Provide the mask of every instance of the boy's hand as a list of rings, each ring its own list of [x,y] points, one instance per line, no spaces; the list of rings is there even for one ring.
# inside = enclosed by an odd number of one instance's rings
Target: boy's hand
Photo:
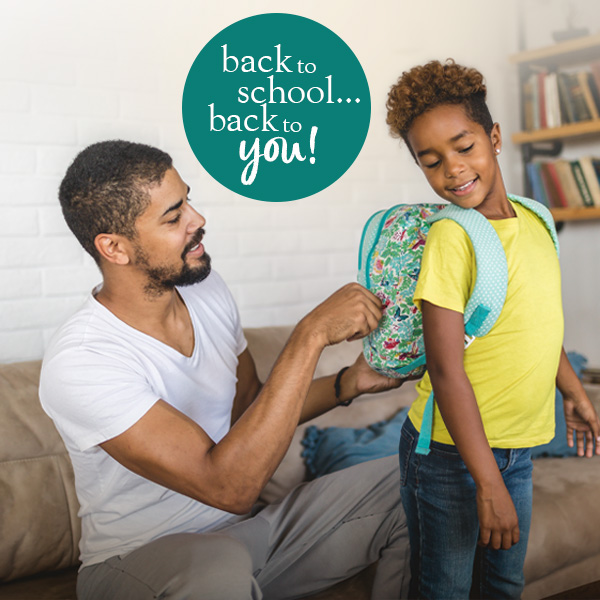
[[[488,493],[477,490],[477,507],[480,526],[480,538],[478,544],[484,547],[488,547],[496,550],[501,549],[509,549],[519,541],[520,536],[518,518],[514,505],[506,487],[502,482],[495,491]]]
[[[593,406],[586,393],[582,390],[579,394],[572,394],[568,395],[563,393],[563,402],[565,418],[567,430],[567,442],[569,447],[574,447],[574,441],[573,436],[574,432],[577,442],[577,452],[578,456],[591,458],[594,453],[594,439],[595,441],[595,453],[600,456],[600,422],[597,414]]]
[[[592,457],[594,453],[594,440],[596,444],[596,454],[600,455],[600,423],[598,416],[583,387],[581,382],[570,364],[567,354],[563,347],[561,354],[556,379],[556,383],[563,396],[563,403],[567,432],[567,441],[569,448],[574,446],[573,434],[575,433],[577,444],[577,452],[578,456]]]

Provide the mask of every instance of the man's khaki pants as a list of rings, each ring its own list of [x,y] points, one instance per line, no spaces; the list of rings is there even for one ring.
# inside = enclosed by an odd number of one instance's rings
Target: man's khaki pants
[[[409,575],[409,546],[405,516],[400,502],[398,457],[393,456],[360,464],[301,485],[292,490],[281,503],[261,508],[244,520],[207,534],[184,533],[165,536],[123,556],[115,556],[102,563],[85,568],[79,574],[77,590],[79,600],[137,600],[164,599],[190,600],[293,599],[315,593],[353,575],[375,561],[379,561],[372,594],[372,599],[389,600],[406,597]]]

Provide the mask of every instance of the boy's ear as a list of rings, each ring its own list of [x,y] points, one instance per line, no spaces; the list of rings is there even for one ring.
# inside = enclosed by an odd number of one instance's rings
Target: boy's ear
[[[492,144],[493,149],[495,154],[499,154],[501,150],[502,146],[502,137],[499,123],[495,122],[493,126],[490,137]]]
[[[128,265],[131,259],[129,253],[129,245],[125,243],[125,239],[123,236],[115,234],[106,234],[102,233],[97,235],[94,241],[95,246],[98,252],[103,259],[110,263],[118,265]]]

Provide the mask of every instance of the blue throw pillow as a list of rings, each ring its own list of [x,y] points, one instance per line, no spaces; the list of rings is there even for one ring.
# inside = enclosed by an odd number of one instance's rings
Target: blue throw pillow
[[[408,412],[407,408],[402,410],[389,420],[379,422],[364,428],[349,428],[331,427],[323,429],[313,425],[307,428],[302,442],[304,449],[302,453],[309,476],[315,478],[365,461],[392,455],[398,452],[400,433]]]
[[[302,453],[309,476],[315,478],[365,461],[392,455],[398,452],[400,433],[409,409],[405,408],[390,419],[362,428],[349,428],[331,427],[323,429],[311,425],[307,428],[302,443],[304,447]],[[532,458],[576,456],[576,447],[569,448],[567,444],[566,429],[561,393],[556,389],[555,410],[556,426],[555,437],[549,443],[532,448]],[[569,352],[568,357],[579,378],[588,361],[584,356],[575,352]]]

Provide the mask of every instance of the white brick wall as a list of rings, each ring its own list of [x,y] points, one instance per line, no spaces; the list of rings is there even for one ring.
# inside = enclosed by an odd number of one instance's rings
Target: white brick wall
[[[312,198],[284,204],[263,203],[236,196],[211,179],[198,164],[187,143],[181,120],[181,94],[189,67],[204,44],[223,27],[252,14],[282,10],[277,0],[235,1],[210,4],[174,0],[169,6],[156,2],[128,1],[78,2],[74,0],[3,0],[0,4],[0,199],[0,362],[39,358],[57,326],[75,310],[100,278],[95,264],[81,249],[65,225],[55,196],[65,169],[78,151],[97,140],[120,138],[158,145],[171,153],[182,176],[190,183],[195,207],[207,217],[206,246],[237,299],[245,326],[293,323],[335,289],[355,277],[357,247],[363,223],[373,211],[398,202],[432,200],[432,195],[407,151],[387,135],[384,106],[388,88],[403,70],[426,59],[452,57],[480,68],[489,79],[491,110],[508,135],[518,124],[517,99],[512,92],[517,77],[506,56],[516,50],[516,0],[496,3],[467,0],[453,3],[450,12],[447,0],[424,3],[385,0],[367,5],[361,0],[309,0],[289,10],[319,21],[339,34],[359,57],[369,81],[373,103],[371,127],[360,157],[340,180]],[[517,151],[505,140],[505,178],[511,189],[520,190]],[[590,284],[590,297],[598,298],[598,284]],[[598,326],[597,311],[590,310],[590,317]]]

